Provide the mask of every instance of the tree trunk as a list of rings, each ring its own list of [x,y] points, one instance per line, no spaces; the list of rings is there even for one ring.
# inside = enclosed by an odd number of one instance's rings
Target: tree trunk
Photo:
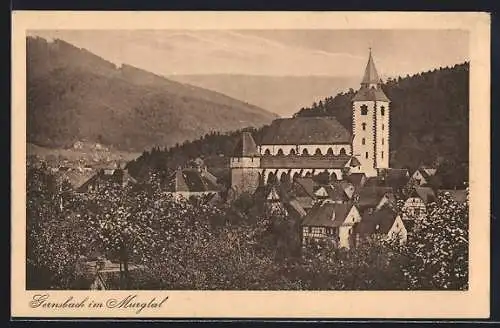
[[[124,278],[125,282],[124,286],[126,290],[130,289],[129,278],[128,258],[128,253],[127,248],[125,243],[122,243],[121,248],[121,260],[123,263]]]

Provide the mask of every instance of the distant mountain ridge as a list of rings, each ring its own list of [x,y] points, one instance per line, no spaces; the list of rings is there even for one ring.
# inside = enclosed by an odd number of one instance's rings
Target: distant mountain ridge
[[[318,75],[310,76],[277,76],[255,75],[227,74],[208,74],[206,75],[174,75],[168,76],[168,78],[182,83],[187,83],[211,90],[217,91],[240,100],[247,101],[258,106],[265,108],[283,117],[287,117],[291,116],[302,108],[308,106],[315,101],[318,101],[330,95],[334,95],[340,92],[359,85],[360,77]]]
[[[235,130],[247,127],[259,127],[270,122],[278,116],[258,107],[232,98],[217,92],[173,81],[146,71],[127,65],[117,66],[84,49],[81,49],[61,40],[50,42],[38,37],[27,37],[27,136],[28,142],[50,147],[67,147],[80,140],[104,144],[123,150],[138,151],[155,146],[170,146],[189,140],[193,140],[213,131],[220,132]]]

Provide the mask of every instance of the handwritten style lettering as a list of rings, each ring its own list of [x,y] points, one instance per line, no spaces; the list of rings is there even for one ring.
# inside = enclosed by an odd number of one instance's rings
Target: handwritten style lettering
[[[147,302],[141,302],[137,301],[137,295],[129,295],[122,300],[111,298],[106,303],[107,308],[137,308],[136,314],[138,314],[142,311],[147,308],[159,308],[168,300],[168,296],[160,300],[155,299],[157,298],[153,298]]]
[[[29,304],[30,308],[63,308],[61,309],[70,308],[80,308],[84,307],[86,302],[88,301],[88,296],[81,300],[75,300],[73,296],[68,297],[65,301],[59,302],[53,302],[49,301],[49,294],[35,294]]]

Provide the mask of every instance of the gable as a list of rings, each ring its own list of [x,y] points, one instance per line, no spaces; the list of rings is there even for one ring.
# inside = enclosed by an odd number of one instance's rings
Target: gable
[[[321,186],[321,187],[317,189],[314,193],[315,196],[320,197],[328,197],[328,193],[325,187],[323,186]]]

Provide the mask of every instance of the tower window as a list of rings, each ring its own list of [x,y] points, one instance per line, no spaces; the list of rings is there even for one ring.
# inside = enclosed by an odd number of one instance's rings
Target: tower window
[[[365,131],[366,129],[366,123],[362,123],[362,130]]]
[[[368,113],[368,109],[367,105],[362,105],[361,108],[361,115],[367,115]]]
[[[383,105],[381,108],[381,115],[384,116],[385,114],[385,108]]]
[[[362,145],[365,145],[365,138],[362,138]]]
[[[384,145],[384,139],[382,139],[381,143],[382,141],[382,145]]]
[[[382,129],[383,131],[385,127],[383,123],[382,125]]]
[[[381,155],[382,160],[384,157],[384,152],[382,150]]]
[[[365,153],[365,158],[368,159],[368,152]]]

